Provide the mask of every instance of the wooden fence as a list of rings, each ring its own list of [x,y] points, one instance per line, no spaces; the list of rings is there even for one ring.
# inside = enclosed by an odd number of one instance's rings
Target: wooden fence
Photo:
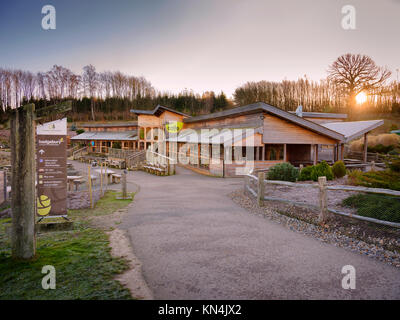
[[[257,199],[259,206],[263,206],[265,201],[276,201],[289,204],[316,209],[319,211],[319,221],[323,223],[329,220],[331,214],[335,214],[352,218],[365,221],[397,228],[400,228],[400,223],[385,221],[372,218],[339,211],[328,207],[327,194],[327,190],[338,190],[350,192],[355,192],[387,195],[400,197],[400,191],[385,189],[340,185],[328,186],[326,183],[326,177],[319,177],[318,184],[296,183],[283,181],[265,180],[265,173],[259,171],[258,176],[251,175],[251,174],[244,176],[244,184],[245,192]],[[265,189],[266,185],[279,185],[298,188],[309,188],[316,189],[316,196],[319,200],[319,205],[314,205],[282,198],[272,197],[265,196]],[[251,188],[253,184],[255,187]]]
[[[384,162],[385,158],[385,156],[381,154],[377,153],[367,152],[367,161],[369,162],[374,161],[379,163],[380,162]],[[363,161],[364,157],[364,152],[356,151],[352,151],[348,150],[346,154],[346,158],[353,159],[355,159]]]

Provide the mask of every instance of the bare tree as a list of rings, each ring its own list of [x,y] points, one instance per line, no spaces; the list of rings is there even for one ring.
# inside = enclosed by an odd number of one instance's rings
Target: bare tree
[[[95,120],[94,105],[94,99],[95,95],[98,85],[98,75],[97,75],[95,67],[92,65],[88,65],[84,67],[83,68],[83,82],[85,91],[85,95],[88,92],[91,99],[91,112],[93,122]]]
[[[355,98],[360,92],[365,91],[369,92],[377,89],[383,86],[386,80],[390,77],[391,73],[385,66],[385,68],[377,66],[373,60],[368,55],[352,54],[348,53],[339,57],[328,69],[328,79],[332,81],[340,88],[342,88],[349,98],[350,106],[355,105]]]

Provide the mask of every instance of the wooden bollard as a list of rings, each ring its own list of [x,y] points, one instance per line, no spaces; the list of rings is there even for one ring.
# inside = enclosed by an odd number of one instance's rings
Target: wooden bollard
[[[88,182],[89,192],[90,208],[93,208],[93,204],[92,191],[92,186],[91,171],[91,167],[89,164],[88,169]]]
[[[328,221],[329,217],[328,218],[327,201],[326,178],[327,177],[323,176],[322,177],[318,177],[319,191],[319,200],[320,210],[319,221],[320,223],[324,223]]]
[[[264,204],[264,191],[265,185],[264,181],[265,175],[263,172],[259,172],[258,175],[258,181],[257,196],[258,204],[261,208]]]
[[[371,164],[371,171],[375,171],[376,169],[375,165],[375,161],[372,161]]]
[[[122,177],[122,197],[123,199],[127,199],[128,198],[127,195],[127,170],[123,170]]]
[[[300,163],[299,168],[300,173],[301,171],[304,167],[303,164],[301,164]]]

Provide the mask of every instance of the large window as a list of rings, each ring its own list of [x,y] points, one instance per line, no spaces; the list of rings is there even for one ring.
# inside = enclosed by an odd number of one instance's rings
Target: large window
[[[283,160],[284,158],[284,145],[282,144],[266,144],[265,147],[265,160]]]

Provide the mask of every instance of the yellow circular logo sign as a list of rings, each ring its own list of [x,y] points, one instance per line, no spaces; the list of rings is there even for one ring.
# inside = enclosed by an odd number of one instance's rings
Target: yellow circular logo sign
[[[41,216],[45,216],[49,214],[51,209],[51,201],[49,197],[45,195],[41,195],[37,200],[37,210],[39,215]]]
[[[173,121],[171,121],[166,124],[166,130],[171,133],[176,133],[180,131],[183,127],[183,122]]]

